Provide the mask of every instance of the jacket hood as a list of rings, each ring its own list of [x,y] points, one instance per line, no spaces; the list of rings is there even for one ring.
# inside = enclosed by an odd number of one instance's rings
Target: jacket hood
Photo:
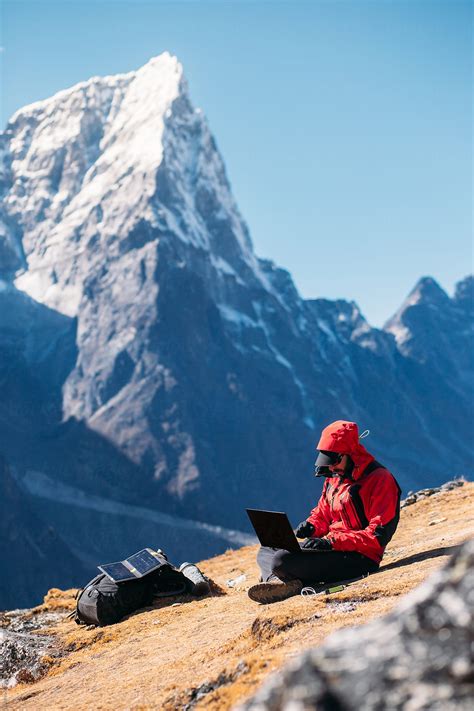
[[[352,473],[352,477],[355,481],[361,476],[370,462],[374,461],[374,458],[359,441],[359,431],[356,423],[348,421],[339,420],[334,422],[329,425],[322,431],[320,439],[317,445],[317,450],[330,451],[350,455],[354,463],[354,469]]]

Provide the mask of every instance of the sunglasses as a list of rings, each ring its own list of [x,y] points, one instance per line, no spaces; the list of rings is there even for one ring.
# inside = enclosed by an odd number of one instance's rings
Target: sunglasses
[[[327,466],[333,466],[341,462],[344,455],[339,453],[321,450],[322,454],[324,454],[331,462],[332,463]]]
[[[332,470],[328,467],[332,467],[338,464],[342,461],[344,455],[339,453],[323,451],[321,450],[330,460],[331,464],[323,466],[317,464],[317,460],[315,461],[314,468],[314,474],[318,477],[323,476],[327,476],[332,475]]]

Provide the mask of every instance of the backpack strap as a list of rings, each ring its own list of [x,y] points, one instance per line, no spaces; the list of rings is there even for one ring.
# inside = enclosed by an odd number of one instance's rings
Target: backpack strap
[[[374,459],[365,469],[362,475],[364,477],[379,468],[386,469],[386,467]]]
[[[362,479],[369,475],[374,471],[379,468],[387,470],[387,468],[382,464],[375,460],[367,466],[362,475]],[[400,503],[401,491],[402,491],[398,482],[391,473],[392,478],[393,478],[398,490],[398,506]]]

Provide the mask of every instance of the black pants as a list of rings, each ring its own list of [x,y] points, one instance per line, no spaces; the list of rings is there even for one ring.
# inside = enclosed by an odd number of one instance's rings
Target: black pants
[[[261,547],[257,555],[257,561],[260,567],[262,580],[267,582],[273,575],[285,582],[295,579],[299,579],[304,583],[331,583],[354,578],[377,571],[379,566],[376,562],[361,554],[356,552],[328,551],[312,551],[290,552],[285,550],[266,547]]]

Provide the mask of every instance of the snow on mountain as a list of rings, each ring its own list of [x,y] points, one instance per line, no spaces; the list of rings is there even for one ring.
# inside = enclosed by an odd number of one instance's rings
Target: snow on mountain
[[[418,305],[425,305],[431,308],[437,308],[445,306],[448,302],[449,298],[445,291],[439,286],[435,280],[430,277],[423,277],[415,286],[396,313],[385,324],[384,329],[394,335],[398,345],[402,348],[412,336],[409,326],[406,321],[410,319],[412,308]]]
[[[248,234],[233,200],[223,165],[201,110],[192,108],[181,65],[176,58],[165,53],[150,61],[138,71],[112,77],[96,77],[17,111],[6,128],[11,158],[12,187],[4,200],[8,214],[21,230],[28,268],[15,284],[36,299],[70,316],[77,315],[82,297],[85,274],[90,271],[90,260],[99,254],[102,260],[115,261],[122,255],[119,246],[122,239],[143,223],[160,232],[172,231],[177,238],[214,253],[216,269],[235,270],[228,262],[243,261],[264,281],[252,251]],[[199,214],[213,209],[216,223],[227,224],[229,234],[226,240],[217,240]],[[159,192],[166,192],[170,180],[181,203],[179,213],[156,198]]]
[[[454,385],[457,380],[462,388],[472,390],[474,386],[474,364],[472,355],[474,343],[474,276],[468,276],[456,285],[456,291],[452,298],[430,277],[424,277],[419,281],[395,315],[384,326],[385,331],[394,335],[399,349],[406,356],[429,365],[445,381],[450,380]]]

